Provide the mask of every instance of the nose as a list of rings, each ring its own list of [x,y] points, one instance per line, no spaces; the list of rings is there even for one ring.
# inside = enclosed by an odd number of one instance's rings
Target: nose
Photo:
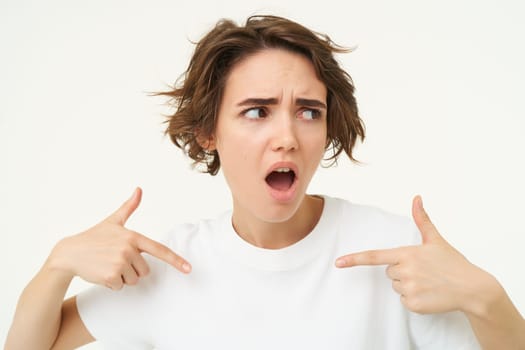
[[[286,116],[282,115],[281,117],[275,119],[274,127],[274,131],[271,144],[272,151],[292,151],[298,149],[298,141],[295,128],[294,118],[287,115]]]

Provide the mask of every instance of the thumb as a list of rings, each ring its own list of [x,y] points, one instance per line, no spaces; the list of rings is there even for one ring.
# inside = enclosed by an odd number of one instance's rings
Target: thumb
[[[423,244],[439,241],[443,239],[429,217],[425,210],[423,206],[422,199],[420,195],[414,197],[412,205],[412,215],[415,223],[421,233],[422,239]]]
[[[118,224],[123,226],[139,205],[141,200],[142,194],[142,189],[138,186],[134,191],[131,197],[122,204],[120,208],[116,210],[113,214],[108,217],[108,221]]]

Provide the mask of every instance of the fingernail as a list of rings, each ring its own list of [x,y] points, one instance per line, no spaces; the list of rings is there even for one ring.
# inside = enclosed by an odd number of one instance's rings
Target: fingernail
[[[336,266],[339,267],[344,267],[345,265],[345,260],[341,258],[342,259],[337,259],[336,262]]]
[[[182,269],[187,273],[191,272],[191,267],[188,263],[184,263],[182,266]]]

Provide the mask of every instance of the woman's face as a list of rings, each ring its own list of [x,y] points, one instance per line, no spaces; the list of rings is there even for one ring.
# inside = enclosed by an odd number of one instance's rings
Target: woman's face
[[[241,215],[245,219],[255,219],[273,223],[284,222],[292,217],[301,205],[308,185],[324,154],[327,135],[326,87],[317,77],[312,63],[304,56],[281,49],[266,49],[243,59],[233,67],[227,79],[219,112],[216,129],[210,144],[218,151],[222,168],[233,197],[234,207],[234,217]]]

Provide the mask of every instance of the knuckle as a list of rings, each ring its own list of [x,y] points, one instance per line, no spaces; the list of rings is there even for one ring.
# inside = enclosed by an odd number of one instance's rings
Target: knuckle
[[[395,280],[392,280],[391,282],[391,286],[395,291],[399,293],[399,281]]]
[[[173,261],[174,261],[179,257],[175,254],[168,248],[162,245],[160,245],[158,246],[158,250],[162,255],[166,256]]]
[[[121,281],[121,276],[119,273],[115,272],[110,272],[112,273],[108,273],[103,279],[104,283],[107,285],[113,286],[119,284]]]
[[[183,262],[183,260],[181,258],[174,254],[167,254],[168,261],[173,264],[178,266],[182,266]]]
[[[181,269],[183,265],[183,262],[175,257],[170,257],[169,259],[169,263],[174,266],[178,269]]]
[[[126,284],[131,285],[136,285],[138,282],[138,278],[134,277],[135,278],[131,278],[128,280],[126,280]]]
[[[418,286],[414,281],[410,280],[406,281],[405,281],[403,290],[407,296],[415,297],[413,296],[417,295],[418,290]]]
[[[424,260],[428,255],[429,253],[428,248],[430,247],[426,246],[421,246],[423,247],[418,247],[421,249],[414,249],[411,254],[410,257],[412,261],[417,262]]]
[[[131,231],[125,229],[123,237],[126,243],[131,246],[135,246],[136,244],[137,238],[135,233]]]
[[[424,310],[423,305],[420,298],[416,297],[410,297],[406,298],[406,307],[411,311],[418,313],[423,313]]]
[[[418,297],[422,295],[422,289],[420,284],[413,280],[410,280],[405,283],[405,285],[403,289],[405,294],[410,296],[411,297]]]
[[[376,264],[378,260],[378,256],[377,252],[373,251],[369,251],[363,258],[364,258],[369,261],[368,262],[372,264]]]
[[[116,258],[114,263],[113,265],[113,269],[115,272],[116,273],[121,273],[128,265],[128,259],[121,255]]]
[[[409,262],[411,258],[412,253],[411,249],[401,250],[398,257],[399,263],[404,263]]]
[[[136,254],[136,253],[135,249],[131,246],[126,244],[118,248],[117,256],[115,261],[119,264],[129,264],[133,259]]]
[[[123,283],[118,283],[120,284],[113,285],[112,289],[116,291],[118,291],[122,289],[123,287]]]
[[[416,258],[417,251],[411,250],[406,250],[400,254],[399,259],[400,263],[404,263],[402,264],[405,265],[413,263]]]
[[[132,260],[133,257],[135,252],[134,251],[130,246],[125,246],[121,248],[120,253],[120,260],[122,260],[126,262],[127,263]]]
[[[142,270],[141,272],[141,276],[145,276],[149,275],[150,271],[150,269],[148,265],[145,265]]]
[[[415,274],[413,267],[409,266],[404,266],[403,268],[399,270],[399,274],[402,279],[406,280],[410,280]]]

